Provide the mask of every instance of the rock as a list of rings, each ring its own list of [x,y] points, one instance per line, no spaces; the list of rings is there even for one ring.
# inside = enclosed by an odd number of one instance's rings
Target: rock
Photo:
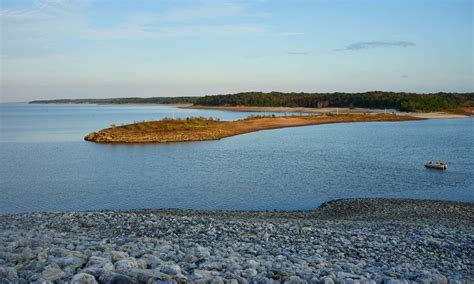
[[[207,281],[211,284],[224,284],[224,281],[222,277],[216,276],[214,277],[209,281]]]
[[[142,259],[137,259],[138,268],[141,269],[146,269],[148,266],[146,261]]]
[[[474,206],[451,202],[448,208],[437,202],[430,204],[432,210],[419,215],[422,205],[412,212],[411,206],[405,206],[398,201],[392,206],[396,211],[387,211],[386,202],[365,204],[368,201],[354,201],[363,205],[355,211],[349,206],[327,212],[323,219],[318,212],[199,212],[182,210],[44,213],[0,214],[0,283],[96,283],[174,283],[178,282],[201,283],[285,283],[344,284],[471,283],[471,252],[467,247],[474,242],[472,231]],[[359,211],[370,216],[361,223]],[[382,214],[374,213],[371,206],[376,206]],[[431,217],[432,212],[438,214],[436,218]]]
[[[187,256],[186,254],[186,262],[193,263],[197,262],[199,260],[196,256],[192,254],[188,254]]]
[[[102,274],[109,271],[113,271],[115,268],[113,264],[107,259],[102,257],[94,256],[92,256],[87,263],[85,268],[80,272],[82,272],[94,275],[97,278],[99,278],[101,274]]]
[[[242,276],[248,279],[250,279],[256,276],[258,273],[255,269],[251,268],[249,268],[247,269],[242,272]]]
[[[160,270],[156,269],[131,269],[126,272],[129,277],[133,279],[137,279],[137,280],[142,282],[146,282],[150,280],[156,280],[171,279],[169,276],[161,272]]]
[[[99,266],[103,267],[108,265],[112,263],[110,261],[109,259],[97,256],[91,256],[88,261],[86,265],[86,269],[88,267],[95,266]],[[113,268],[113,265],[112,266]]]
[[[71,254],[71,251],[68,250],[64,248],[60,247],[52,247],[49,252],[49,254],[58,257],[63,257],[67,256]]]
[[[248,264],[250,268],[256,269],[260,264],[260,263],[252,259],[248,261]]]
[[[162,265],[163,263],[163,261],[158,257],[154,255],[150,254],[144,254],[146,255],[141,255],[143,256],[139,259],[145,261],[147,267],[149,267],[153,269],[158,267]]]
[[[203,270],[199,269],[195,269],[193,273],[193,277],[197,279],[207,279],[212,278],[213,274],[213,272],[211,271]]]
[[[132,252],[137,250],[137,246],[136,244],[132,242],[127,242],[129,243],[126,243],[120,247],[120,249],[121,251]]]
[[[436,273],[433,277],[433,282],[439,284],[447,284],[448,282],[448,278],[443,275],[439,273]]]
[[[115,265],[115,269],[120,272],[121,271],[122,271],[134,268],[145,269],[146,267],[146,263],[144,260],[138,261],[135,258],[131,257],[127,257],[116,262]]]
[[[47,266],[43,272],[41,274],[41,278],[46,281],[53,281],[61,279],[65,274],[60,268],[59,266],[55,264],[50,264],[52,265]]]
[[[347,279],[343,279],[341,282],[341,284],[362,284],[362,281],[361,281],[357,279],[353,279],[349,278]]]
[[[11,267],[4,267],[0,266],[0,280],[3,279],[9,282],[6,283],[12,282],[10,283],[18,283],[19,279],[16,269]]]
[[[170,263],[171,264],[167,264],[163,265],[160,269],[161,271],[162,272],[166,274],[173,275],[177,275],[181,274],[181,269],[179,265]]]
[[[351,279],[355,279],[357,280],[363,278],[365,277],[356,274],[344,272],[339,271],[341,272],[337,272],[337,278],[342,280]]]
[[[206,259],[210,257],[210,250],[204,247],[198,245],[195,250],[195,254],[198,259]]]
[[[131,284],[135,283],[128,277],[127,276],[118,274],[119,275],[114,275],[108,282],[107,280],[107,284]]]
[[[290,276],[292,277],[288,277],[290,278],[283,283],[287,284],[301,284],[305,283],[305,281],[299,277],[297,276]]]
[[[330,277],[323,277],[320,281],[321,284],[334,284],[334,282],[332,278]]]
[[[115,262],[123,259],[129,257],[128,253],[121,251],[111,251],[110,253],[112,256],[112,260]]]
[[[53,259],[53,262],[57,264],[63,269],[66,267],[68,267],[72,270],[82,267],[86,260],[85,258],[81,258],[74,256],[66,256],[62,257]]]
[[[417,280],[422,283],[430,283],[443,284],[447,284],[448,282],[447,278],[436,270],[437,269],[433,269],[431,272],[423,272],[423,275],[418,279]]]
[[[48,258],[48,251],[46,250],[45,250],[41,251],[41,252],[37,254],[37,260],[40,261],[46,261]]]
[[[386,280],[385,283],[386,284],[408,284],[410,283],[406,280],[394,279],[388,279],[390,280]]]
[[[93,275],[92,275],[85,273],[80,273],[75,275],[74,275],[72,279],[72,284],[96,284],[98,283]]]

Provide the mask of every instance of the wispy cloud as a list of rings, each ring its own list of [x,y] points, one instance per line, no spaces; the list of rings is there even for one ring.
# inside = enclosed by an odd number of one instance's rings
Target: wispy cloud
[[[274,27],[265,25],[264,20],[271,17],[271,13],[253,11],[247,2],[201,2],[181,5],[177,7],[159,12],[146,13],[147,11],[130,15],[115,25],[105,27],[97,27],[91,24],[87,17],[87,9],[92,9],[93,3],[87,0],[81,1],[51,0],[39,0],[32,5],[20,8],[8,9],[0,9],[1,32],[4,39],[1,44],[3,56],[32,56],[53,54],[61,49],[59,42],[71,39],[79,40],[106,41],[143,38],[213,36],[218,37],[241,36],[278,36],[283,37],[300,35],[303,33],[291,31],[280,31]]]
[[[410,41],[368,41],[366,42],[356,42],[346,46],[346,47],[339,49],[335,49],[335,51],[355,51],[365,49],[381,48],[394,47],[410,47],[415,46],[415,43]]]
[[[0,43],[2,57],[33,57],[53,54],[58,51],[55,45],[55,41],[62,37],[66,37],[71,35],[71,31],[83,31],[84,24],[80,15],[86,5],[86,1],[80,2],[76,2],[60,0],[44,0],[35,2],[30,6],[26,6],[19,8],[0,10],[0,32],[2,35],[2,40]]]

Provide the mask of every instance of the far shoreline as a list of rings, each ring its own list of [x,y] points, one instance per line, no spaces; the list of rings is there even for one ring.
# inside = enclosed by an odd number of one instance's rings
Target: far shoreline
[[[175,103],[171,104],[161,103],[125,103],[121,104],[115,103],[43,103],[20,102],[16,103],[0,103],[3,104],[24,104],[47,105],[88,105],[111,106],[164,106],[173,107],[181,109],[208,110],[212,110],[236,112],[260,112],[289,113],[325,114],[332,113],[348,114],[379,113],[393,113],[399,115],[404,115],[426,119],[450,119],[469,118],[474,117],[474,111],[472,115],[459,114],[446,112],[405,112],[393,109],[351,108],[343,107],[339,108],[333,107],[314,108],[300,107],[265,107],[243,106],[211,106],[197,105],[189,103]]]
[[[460,118],[468,118],[472,116],[442,112],[425,112],[427,113],[419,112],[420,113],[412,112],[403,112],[393,109],[386,109],[388,110],[380,109],[356,108],[351,109],[349,108],[338,108],[334,107],[316,108],[294,107],[264,107],[242,106],[212,106],[192,105],[190,106],[177,106],[178,108],[189,109],[214,110],[242,112],[269,112],[282,113],[286,112],[299,113],[324,114],[333,113],[347,114],[380,113],[394,113],[398,115],[404,115],[427,119],[437,119]]]
[[[46,103],[19,102],[15,102],[13,103],[0,103],[1,104],[20,104],[41,105],[89,105],[110,106],[167,106],[181,108],[190,108],[194,105],[190,103],[168,103],[170,104],[164,103],[70,103],[64,102]]]

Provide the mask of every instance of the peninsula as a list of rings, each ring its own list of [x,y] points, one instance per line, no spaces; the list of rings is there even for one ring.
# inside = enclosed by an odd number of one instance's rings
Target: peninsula
[[[197,118],[175,119],[165,119],[158,121],[141,122],[122,126],[115,126],[88,134],[84,139],[88,141],[99,143],[155,143],[178,142],[217,140],[223,138],[256,131],[281,128],[313,125],[333,123],[356,122],[395,121],[419,120],[422,119],[410,116],[391,114],[345,114],[346,115],[290,116],[279,117],[271,116],[250,116],[245,119],[234,121],[221,121],[216,119],[199,117]]]

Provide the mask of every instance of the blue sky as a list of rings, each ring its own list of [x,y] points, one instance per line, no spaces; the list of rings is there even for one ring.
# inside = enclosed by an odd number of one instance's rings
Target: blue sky
[[[205,95],[255,90],[268,91],[299,91],[318,92],[378,90],[424,92],[453,91],[457,92],[474,91],[473,74],[473,4],[472,0],[426,1],[409,0],[349,1],[143,1],[105,0],[99,1],[33,0],[1,0],[1,102],[24,101],[43,98],[96,98],[134,96],[166,96]]]

